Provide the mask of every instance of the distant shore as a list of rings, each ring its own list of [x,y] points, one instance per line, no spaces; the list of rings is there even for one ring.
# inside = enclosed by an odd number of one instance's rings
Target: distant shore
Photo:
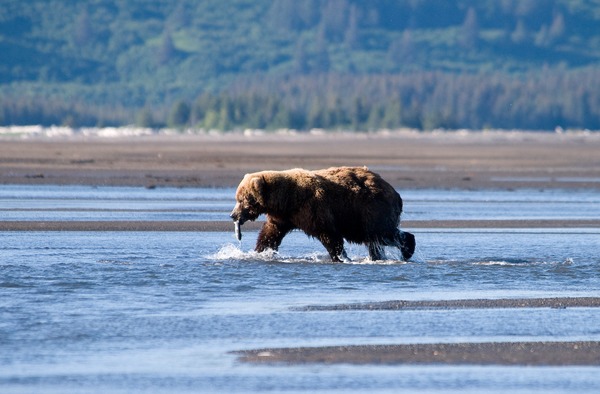
[[[502,189],[527,188],[600,189],[600,133],[581,132],[557,133],[496,131],[484,132],[465,131],[445,132],[422,132],[405,130],[394,132],[366,133],[337,132],[319,133],[268,133],[256,132],[248,133],[181,135],[126,134],[116,137],[112,134],[53,136],[24,137],[0,135],[0,184],[117,185],[152,187],[235,187],[245,173],[268,169],[278,170],[296,167],[314,169],[332,166],[366,166],[379,173],[398,189],[479,189],[483,188]]]

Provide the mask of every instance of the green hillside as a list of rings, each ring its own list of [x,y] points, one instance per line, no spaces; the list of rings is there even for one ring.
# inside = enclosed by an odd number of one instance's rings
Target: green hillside
[[[368,1],[346,0],[82,0],[0,0],[0,124],[48,124],[99,125],[131,123],[154,126],[171,125],[229,129],[239,127],[347,128],[364,129],[407,126],[424,128],[443,127],[600,128],[600,0],[378,0]]]

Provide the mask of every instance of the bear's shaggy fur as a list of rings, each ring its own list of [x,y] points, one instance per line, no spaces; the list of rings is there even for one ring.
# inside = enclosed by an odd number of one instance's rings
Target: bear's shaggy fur
[[[415,246],[414,235],[398,229],[403,204],[400,196],[392,186],[375,173],[366,168],[340,167],[314,171],[295,169],[284,171],[264,171],[245,175],[236,192],[236,204],[231,214],[237,228],[248,220],[253,221],[262,214],[267,214],[267,219],[259,234],[256,245],[256,251],[260,252],[269,249],[277,250],[286,234],[295,229],[300,229],[310,236],[317,238],[326,248],[333,261],[347,258],[344,249],[344,239],[352,243],[364,244],[368,247],[370,258],[377,261],[384,257],[383,246],[394,246],[399,247],[405,260],[412,256]]]

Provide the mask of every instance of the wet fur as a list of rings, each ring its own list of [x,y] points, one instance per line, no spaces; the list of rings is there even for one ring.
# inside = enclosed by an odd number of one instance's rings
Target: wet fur
[[[402,209],[402,199],[392,186],[375,173],[365,168],[341,167],[315,171],[296,169],[285,171],[265,171],[245,175],[236,192],[237,203],[230,217],[241,224],[248,220],[254,220],[262,214],[267,214],[267,219],[259,234],[256,245],[256,251],[260,252],[269,249],[277,250],[284,237],[293,229],[300,229],[310,236],[317,238],[326,248],[333,261],[338,261],[346,256],[344,248],[344,239],[352,243],[358,243],[367,245],[371,259],[378,260],[384,258],[383,246],[397,246],[401,251],[404,259],[409,259],[414,251],[415,242],[412,234],[398,231]]]

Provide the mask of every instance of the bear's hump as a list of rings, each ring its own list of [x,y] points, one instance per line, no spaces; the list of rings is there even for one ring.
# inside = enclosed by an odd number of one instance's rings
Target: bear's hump
[[[377,174],[371,171],[366,167],[333,167],[323,170],[315,171],[315,173],[335,183],[355,192],[363,192],[368,191],[371,193],[378,194],[384,192],[390,192],[394,189]]]

